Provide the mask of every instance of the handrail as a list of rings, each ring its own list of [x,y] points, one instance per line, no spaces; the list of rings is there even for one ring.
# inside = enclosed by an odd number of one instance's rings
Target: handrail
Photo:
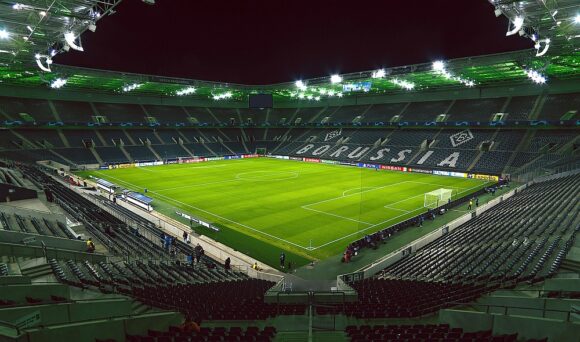
[[[545,318],[547,312],[566,313],[566,322],[570,322],[572,310],[566,310],[550,309],[542,308],[526,307],[506,305],[488,304],[477,303],[471,302],[466,303],[462,302],[449,302],[445,304],[457,306],[482,306],[486,307],[485,313],[490,313],[490,308],[496,307],[503,308],[503,315],[508,315],[508,311],[511,309],[529,310],[542,311],[542,318]]]

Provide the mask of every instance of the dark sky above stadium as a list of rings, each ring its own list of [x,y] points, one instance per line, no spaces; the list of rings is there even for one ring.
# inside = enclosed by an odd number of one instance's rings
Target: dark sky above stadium
[[[530,48],[529,40],[517,36],[506,37],[507,18],[496,18],[492,7],[487,0],[361,0],[357,1],[295,0],[158,0],[156,5],[148,5],[139,0],[124,0],[116,9],[116,13],[99,21],[96,33],[88,32],[83,35],[84,53],[70,52],[57,57],[58,63],[99,69],[248,84],[269,84],[386,67],[397,66]]]

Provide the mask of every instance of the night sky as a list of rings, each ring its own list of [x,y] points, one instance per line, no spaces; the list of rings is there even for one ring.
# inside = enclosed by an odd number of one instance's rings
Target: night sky
[[[246,84],[268,84],[380,68],[428,62],[439,59],[450,59],[531,48],[529,40],[516,36],[506,37],[507,21],[505,17],[496,18],[492,7],[487,0],[447,0],[443,1],[415,0],[345,1],[307,0],[157,0],[157,4],[152,6],[137,0],[124,0],[116,9],[116,14],[104,18],[99,21],[96,33],[86,32],[83,36],[84,52],[68,52],[56,58],[57,63],[100,69]]]

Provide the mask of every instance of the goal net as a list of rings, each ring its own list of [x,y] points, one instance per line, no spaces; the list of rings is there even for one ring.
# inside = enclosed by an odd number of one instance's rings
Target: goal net
[[[442,188],[440,189],[429,192],[424,194],[424,207],[429,208],[436,208],[445,204],[451,199],[452,195],[452,189],[447,189]]]

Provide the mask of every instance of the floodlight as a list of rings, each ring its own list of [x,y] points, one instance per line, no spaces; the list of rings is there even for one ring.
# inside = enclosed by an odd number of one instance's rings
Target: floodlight
[[[42,18],[43,17],[47,15],[48,14],[44,11],[40,11],[39,14]]]
[[[300,93],[298,96],[299,99],[304,99],[305,98],[305,94],[304,93]]]
[[[445,63],[442,61],[434,61],[432,65],[433,70],[437,71],[441,71],[445,70]]]
[[[58,78],[51,82],[50,87],[54,89],[59,89],[63,87],[67,82],[67,80],[66,79]]]
[[[1,31],[0,29],[0,39],[8,39],[10,35],[8,31],[6,29],[2,29]]]
[[[381,69],[374,71],[371,75],[372,78],[382,78],[386,76],[386,72],[385,69]]]
[[[18,10],[23,9],[24,7],[24,5],[17,3],[15,3],[12,7],[13,9]]]
[[[502,12],[500,8],[496,8],[494,11],[495,16],[498,17],[502,14]]]
[[[510,36],[515,34],[520,31],[522,27],[524,22],[524,18],[519,16],[515,18],[514,19],[512,22],[514,26],[513,29],[509,30],[506,34],[506,36]]]
[[[317,101],[320,101],[321,97],[320,99],[320,96],[316,96],[314,99]]]
[[[39,68],[43,71],[47,72],[51,72],[50,65],[52,64],[52,60],[49,56],[39,55],[41,54],[36,54],[35,57],[36,63]],[[46,65],[43,64],[42,59],[44,59],[46,64]]]
[[[80,51],[84,51],[84,49],[80,46],[75,43],[76,38],[75,34],[71,32],[67,32],[64,36],[65,40],[68,45],[69,46],[75,50]]]
[[[301,90],[305,90],[306,88],[306,84],[301,80],[297,80],[295,83],[296,87],[300,89]]]
[[[181,96],[189,95],[195,93],[197,89],[194,87],[188,87],[177,91],[176,94],[176,95]]]
[[[90,23],[92,24],[89,24],[88,28],[91,32],[95,32],[97,27],[95,23]]]
[[[414,89],[415,85],[414,83],[404,80],[397,79],[393,79],[392,82],[397,85],[407,90],[411,90]]]
[[[577,14],[574,19],[574,23],[576,24],[580,24],[580,14]]]
[[[550,46],[550,43],[551,41],[549,38],[542,40],[537,41],[534,47],[536,48],[537,52],[536,57],[540,57],[546,54]],[[541,46],[541,42],[545,43],[544,44],[544,46],[542,50],[540,51]]]
[[[527,76],[535,83],[538,84],[542,84],[546,83],[546,77],[539,72],[535,70],[530,69],[525,71]]]
[[[343,96],[343,93],[340,92],[336,95],[340,98],[344,97]]]
[[[342,82],[342,77],[340,75],[336,74],[332,75],[331,74],[330,82],[334,84]]]
[[[135,83],[127,85],[126,85],[122,88],[123,92],[129,92],[138,88],[142,85],[141,84]]]

